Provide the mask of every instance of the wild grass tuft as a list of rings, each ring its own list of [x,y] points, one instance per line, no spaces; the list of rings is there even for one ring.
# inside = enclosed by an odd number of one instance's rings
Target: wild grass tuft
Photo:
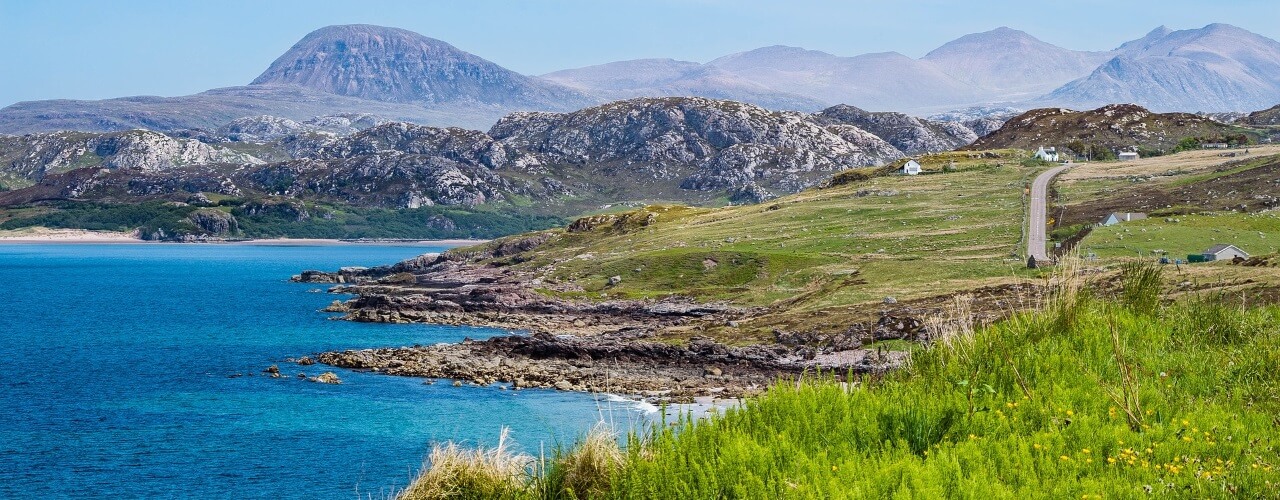
[[[558,450],[538,482],[538,490],[543,498],[603,498],[609,493],[612,480],[625,463],[626,455],[619,444],[619,436],[603,424],[595,426],[575,447]]]
[[[1160,303],[1162,292],[1162,269],[1148,260],[1135,260],[1124,263],[1121,267],[1120,277],[1121,285],[1120,303],[1136,313],[1150,315],[1156,314]]]
[[[430,455],[429,464],[409,486],[396,497],[401,500],[455,499],[504,499],[527,498],[532,496],[529,479],[529,473],[534,462],[531,456],[511,452],[508,448],[509,429],[503,428],[497,447],[487,448],[465,449],[454,443],[436,445]]]

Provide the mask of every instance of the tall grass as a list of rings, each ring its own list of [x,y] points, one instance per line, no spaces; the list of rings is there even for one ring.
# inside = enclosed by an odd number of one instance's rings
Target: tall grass
[[[424,469],[408,488],[399,494],[397,498],[405,500],[449,499],[482,499],[527,498],[533,495],[528,480],[530,469],[535,460],[530,456],[511,452],[508,446],[508,429],[503,428],[497,447],[491,448],[463,449],[454,443],[442,444],[434,447],[429,459],[430,466]]]
[[[1164,304],[1157,271],[1138,266],[1124,269],[1116,301],[1088,292],[1073,268],[1043,310],[1020,314],[992,326],[969,329],[956,320],[942,340],[914,353],[910,366],[884,376],[841,383],[829,374],[808,374],[801,380],[777,384],[764,395],[712,419],[681,419],[676,425],[629,436],[625,453],[585,462],[612,466],[575,467],[592,479],[584,483],[564,480],[566,473],[543,474],[542,482],[562,487],[528,488],[521,494],[544,498],[875,498],[906,497],[1081,498],[1161,496],[1179,498],[1280,498],[1280,319],[1278,306],[1244,308],[1206,297]],[[601,455],[582,448],[580,458]]]

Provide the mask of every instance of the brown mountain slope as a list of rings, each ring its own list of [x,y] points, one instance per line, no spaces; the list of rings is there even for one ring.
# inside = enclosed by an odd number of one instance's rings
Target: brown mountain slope
[[[978,150],[1009,148],[1033,149],[1043,146],[1067,146],[1078,141],[1086,145],[1116,150],[1135,148],[1152,151],[1169,152],[1183,139],[1188,137],[1225,142],[1230,139],[1256,141],[1260,134],[1253,129],[1219,123],[1207,117],[1184,113],[1154,113],[1140,106],[1129,104],[1115,104],[1088,111],[1076,111],[1059,108],[1045,108],[1032,110],[1010,120],[998,130],[982,138],[963,149]]]

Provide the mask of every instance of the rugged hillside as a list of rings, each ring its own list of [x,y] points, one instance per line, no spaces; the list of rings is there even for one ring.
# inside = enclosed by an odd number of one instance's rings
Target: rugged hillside
[[[5,194],[0,203],[11,206],[46,200],[89,200],[119,203],[150,201],[184,201],[197,194],[252,199],[279,197],[343,205],[395,209],[442,205],[474,208],[519,203],[541,213],[565,215],[592,210],[609,203],[668,200],[696,203],[757,201],[809,187],[843,169],[884,164],[902,157],[902,153],[887,142],[852,125],[823,122],[808,114],[770,111],[742,103],[696,98],[631,99],[569,113],[515,113],[501,120],[489,133],[457,128],[435,128],[399,122],[382,123],[344,136],[335,133],[372,123],[369,117],[327,117],[301,123],[272,116],[240,120],[214,131],[187,131],[210,144],[143,131],[106,134],[67,133],[4,138],[9,164],[0,172],[38,185]],[[242,151],[251,151],[263,158],[292,158],[269,163]],[[47,175],[79,167],[94,167],[59,175]]]
[[[595,172],[609,174],[615,172],[657,183],[675,181],[684,189],[710,191],[756,184],[783,192],[793,192],[816,183],[830,173],[854,167],[876,165],[901,157],[901,153],[874,135],[849,127],[826,127],[801,113],[773,112],[749,104],[696,98],[632,99],[567,114],[517,113],[501,120],[490,131],[490,135],[511,147],[533,153],[541,165],[589,165]]]
[[[1226,24],[1212,24],[1200,29],[1172,31],[1162,27],[1143,38],[1120,47],[1117,56],[1096,69],[1088,76],[1070,83],[1036,101],[1044,104],[1089,107],[1115,102],[1134,102],[1159,111],[1249,111],[1273,105],[1280,94],[1280,42]]]
[[[225,140],[235,142],[254,142],[258,143],[269,142],[306,134],[326,134],[334,136],[344,136],[388,121],[369,114],[347,114],[341,115],[316,117],[308,120],[299,121],[268,115],[253,116],[237,119],[220,127],[211,133],[205,133],[200,139],[207,142]],[[198,135],[204,131],[194,131]]]
[[[589,103],[587,98],[565,87],[519,74],[441,41],[400,29],[368,25],[344,25],[321,28],[307,35],[273,63],[250,85],[293,85],[333,94],[380,101],[438,104],[465,103],[529,109],[573,109]]]
[[[820,120],[828,123],[852,125],[880,137],[907,155],[949,151],[976,141],[979,135],[961,122],[955,121],[941,121],[937,122],[913,117],[901,113],[883,112],[870,112],[851,106],[839,105],[824,110],[814,115]]]
[[[1006,27],[1001,27],[994,30],[962,36],[928,53],[923,59],[936,65],[946,73],[962,81],[979,87],[1007,92],[1006,99],[1039,96],[1073,80],[1087,75],[1103,62],[1113,57],[1113,53],[1074,51],[1046,43],[1024,32]]]
[[[1009,107],[987,107],[973,107],[965,109],[931,115],[927,119],[937,122],[951,122],[958,123],[972,131],[979,137],[987,135],[999,129],[1008,120],[1024,112],[1025,110]]]
[[[1280,125],[1280,105],[1278,105],[1267,109],[1253,112],[1239,121],[1242,124],[1257,126],[1276,126]]]
[[[17,187],[41,180],[48,175],[86,167],[113,169],[129,169],[150,172],[168,171],[187,165],[224,163],[239,164],[260,164],[265,162],[249,154],[191,139],[181,139],[150,131],[133,131],[101,134],[73,132],[62,132],[21,136],[0,136],[0,179],[8,179],[7,186]]]
[[[1112,150],[1139,148],[1145,150],[1169,152],[1184,138],[1200,138],[1226,142],[1231,139],[1256,138],[1258,133],[1250,129],[1223,124],[1204,116],[1185,113],[1155,113],[1136,105],[1107,105],[1090,111],[1076,111],[1058,108],[1035,109],[1009,120],[998,130],[979,139],[965,149],[976,150],[1000,148],[1034,149],[1041,146],[1067,146],[1078,141],[1086,145]]]

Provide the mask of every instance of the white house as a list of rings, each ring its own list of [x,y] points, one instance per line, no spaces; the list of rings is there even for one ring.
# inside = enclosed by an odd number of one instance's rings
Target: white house
[[[1233,245],[1227,244],[1219,244],[1211,247],[1202,254],[1206,261],[1228,260],[1232,260],[1238,257],[1244,259],[1249,258],[1249,255],[1241,249]]]
[[[1046,148],[1042,146],[1032,155],[1036,158],[1044,161],[1053,162],[1058,162],[1060,159],[1055,147]]]
[[[1139,153],[1131,151],[1127,151],[1118,153],[1118,159],[1121,161],[1131,161],[1139,159],[1140,157]]]
[[[921,165],[915,160],[909,160],[902,168],[902,173],[909,175],[918,175],[921,171]]]
[[[1110,213],[1099,224],[1103,226],[1108,226],[1124,222],[1146,219],[1147,215],[1144,213]]]

